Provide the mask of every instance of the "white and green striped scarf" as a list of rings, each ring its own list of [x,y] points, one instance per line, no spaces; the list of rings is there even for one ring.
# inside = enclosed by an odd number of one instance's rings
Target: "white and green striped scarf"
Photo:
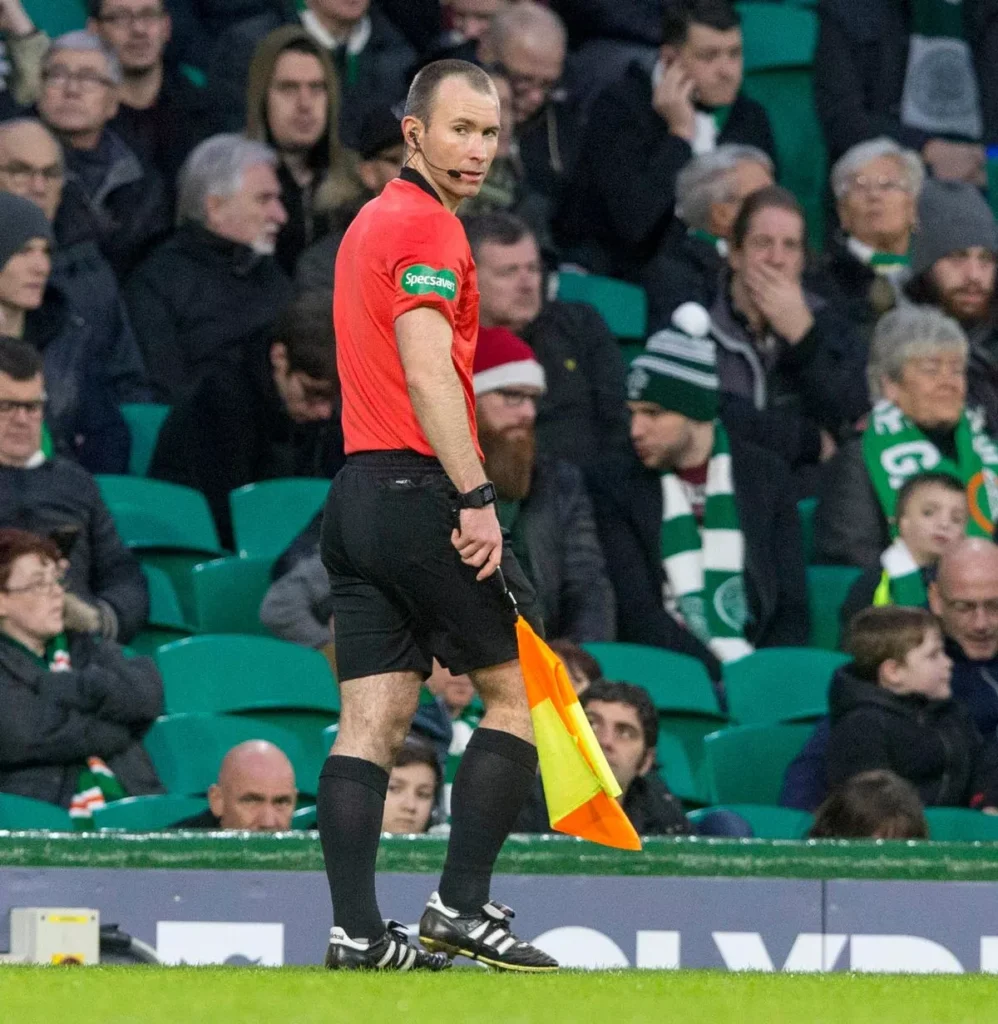
[[[729,440],[724,427],[715,420],[715,440],[707,471],[704,519],[702,536],[681,479],[673,472],[662,474],[663,518],[660,537],[664,571],[678,612],[689,629],[723,661],[730,661],[752,653],[754,647],[743,637],[747,608],[743,575],[744,563],[744,538],[740,529],[734,497]]]

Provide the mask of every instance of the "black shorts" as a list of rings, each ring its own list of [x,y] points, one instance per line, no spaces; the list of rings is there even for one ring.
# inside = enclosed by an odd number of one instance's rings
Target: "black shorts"
[[[434,656],[455,675],[517,659],[514,617],[497,573],[478,583],[476,568],[463,564],[450,539],[456,520],[457,493],[438,460],[408,450],[352,454],[332,484],[323,519],[320,547],[322,561],[330,577],[338,678],[344,680],[391,672],[412,671],[428,676]],[[508,544],[504,543],[501,565],[505,580],[526,620],[543,636],[535,594]]]

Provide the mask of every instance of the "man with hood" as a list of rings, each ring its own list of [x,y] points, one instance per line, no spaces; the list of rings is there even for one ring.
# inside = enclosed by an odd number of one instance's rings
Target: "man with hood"
[[[278,154],[277,174],[288,219],[279,232],[275,256],[280,266],[291,276],[303,250],[329,230],[331,210],[361,195],[362,187],[356,175],[354,158],[339,142],[340,85],[328,55],[303,28],[289,24],[273,31],[258,45],[250,67],[247,90],[247,137],[271,146]]]
[[[273,0],[268,10],[232,26],[217,38],[212,62],[207,69],[213,107],[227,130],[239,130],[245,118],[244,102],[249,69],[257,46],[273,30],[282,26],[302,27],[328,56],[336,69],[343,101],[339,116],[344,139],[352,147],[355,143],[355,134],[366,112],[376,104],[395,104],[405,96],[405,72],[415,58],[414,51],[381,11],[367,0],[306,0],[301,6],[292,0]]]

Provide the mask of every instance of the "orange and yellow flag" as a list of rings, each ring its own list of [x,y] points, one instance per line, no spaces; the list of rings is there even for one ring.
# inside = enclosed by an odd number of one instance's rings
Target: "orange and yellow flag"
[[[641,841],[616,799],[621,792],[570,682],[564,665],[521,615],[517,618],[516,627],[520,661],[530,707],[546,801],[551,825],[555,830],[600,844],[623,849],[641,850]]]

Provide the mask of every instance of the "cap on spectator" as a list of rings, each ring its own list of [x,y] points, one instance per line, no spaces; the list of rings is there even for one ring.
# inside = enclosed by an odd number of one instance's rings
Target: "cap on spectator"
[[[546,391],[546,383],[544,369],[536,359],[532,349],[521,339],[506,328],[495,327],[491,328],[480,328],[474,361],[474,392],[478,395],[505,388],[521,386],[531,386]]]
[[[400,120],[388,105],[376,105],[362,118],[357,139],[357,150],[362,160],[371,160],[387,149],[401,144],[403,140]]]
[[[672,315],[673,326],[658,332],[648,339],[645,349],[631,361],[627,381],[627,400],[653,403],[665,410],[679,413],[691,419],[703,422],[714,420],[718,411],[718,384],[715,343],[708,335],[711,320],[705,310],[693,303],[685,303]]]
[[[992,251],[998,251],[998,228],[990,208],[979,189],[966,182],[953,182],[930,179],[925,182],[918,202],[918,225],[913,239],[911,269],[912,277],[918,277],[930,269],[936,261],[955,251],[979,246]]]
[[[0,192],[0,270],[4,267],[13,255],[23,248],[31,239],[40,238],[53,242],[53,236],[51,227],[42,210],[32,202],[7,192]]]

